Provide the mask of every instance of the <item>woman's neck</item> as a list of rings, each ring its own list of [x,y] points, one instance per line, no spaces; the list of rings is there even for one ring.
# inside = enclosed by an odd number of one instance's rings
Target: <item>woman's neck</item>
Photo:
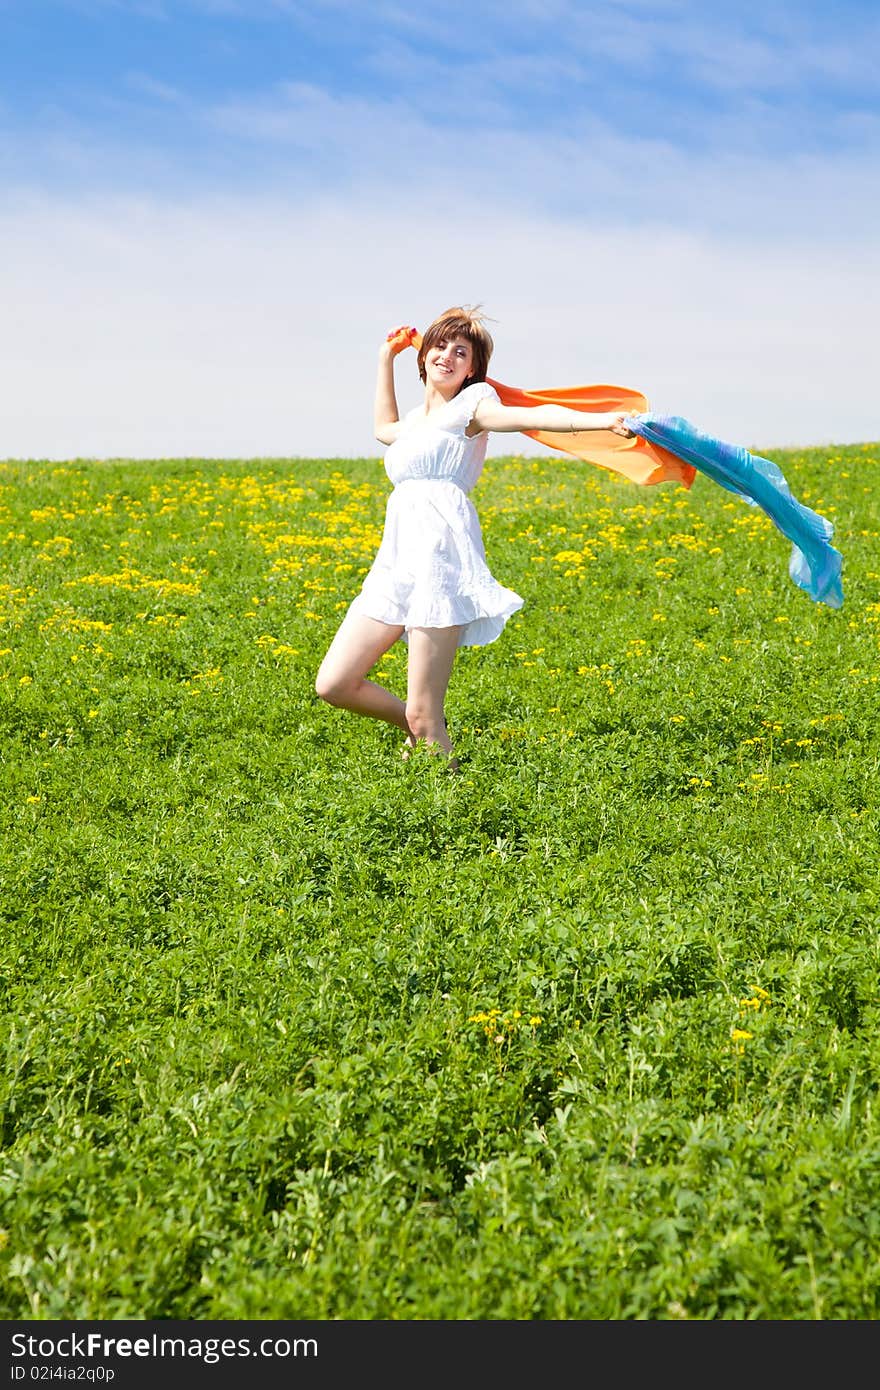
[[[454,397],[457,392],[452,392],[448,395],[444,395],[442,391],[430,382],[426,387],[424,405],[424,413],[427,415],[449,403]]]

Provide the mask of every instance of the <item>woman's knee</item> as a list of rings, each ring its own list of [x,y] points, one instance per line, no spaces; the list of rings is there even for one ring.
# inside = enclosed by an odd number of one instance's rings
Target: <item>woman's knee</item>
[[[340,676],[322,667],[318,671],[315,681],[315,693],[322,700],[332,705],[343,705],[351,692],[351,682]]]

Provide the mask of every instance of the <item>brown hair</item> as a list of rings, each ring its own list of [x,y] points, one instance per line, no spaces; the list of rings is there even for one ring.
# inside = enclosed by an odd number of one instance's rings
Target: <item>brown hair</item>
[[[425,360],[427,352],[444,340],[462,338],[471,344],[473,354],[471,375],[460,389],[472,383],[485,380],[490,358],[494,348],[493,339],[484,325],[484,317],[477,307],[456,306],[448,309],[435,320],[425,332],[418,354],[418,368],[421,381],[426,382]]]

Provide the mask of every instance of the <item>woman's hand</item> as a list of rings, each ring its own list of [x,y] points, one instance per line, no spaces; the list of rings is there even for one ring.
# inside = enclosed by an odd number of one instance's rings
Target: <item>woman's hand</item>
[[[608,417],[609,422],[608,427],[610,431],[620,435],[625,438],[634,438],[634,432],[627,425],[627,419],[636,412],[611,412]]]
[[[396,357],[399,353],[412,346],[418,346],[421,340],[417,330],[411,326],[401,325],[393,329],[388,333],[380,351],[389,358]]]

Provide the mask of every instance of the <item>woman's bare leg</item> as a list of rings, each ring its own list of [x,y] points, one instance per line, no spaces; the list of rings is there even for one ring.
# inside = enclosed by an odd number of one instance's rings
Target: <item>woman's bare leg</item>
[[[450,756],[453,752],[444,717],[444,703],[461,632],[461,627],[444,628],[412,628],[409,633],[409,648],[406,714],[411,747],[420,741],[437,745]]]
[[[408,736],[410,732],[404,702],[383,687],[365,678],[374,665],[402,634],[404,627],[389,625],[350,611],[343,620],[320,666],[314,687],[319,697],[331,704],[400,727]]]

